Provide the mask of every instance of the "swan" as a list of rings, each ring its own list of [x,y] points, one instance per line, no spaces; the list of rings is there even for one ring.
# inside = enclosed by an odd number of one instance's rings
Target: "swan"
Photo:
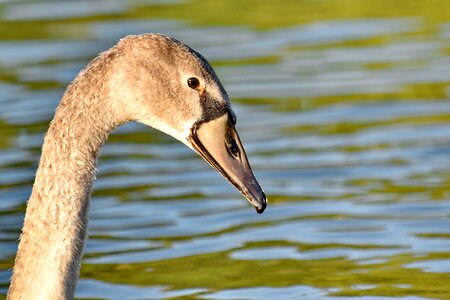
[[[67,88],[57,108],[44,140],[42,152],[33,187],[28,203],[7,299],[11,300],[22,299],[73,299],[78,278],[87,224],[87,211],[100,148],[114,128],[130,121],[136,121],[152,127],[172,136],[194,150],[231,183],[261,214],[267,205],[267,199],[252,171],[235,127],[236,117],[231,108],[227,93],[210,65],[203,56],[186,45],[170,37],[159,34],[144,34],[125,37],[110,49],[102,53],[87,65]]]

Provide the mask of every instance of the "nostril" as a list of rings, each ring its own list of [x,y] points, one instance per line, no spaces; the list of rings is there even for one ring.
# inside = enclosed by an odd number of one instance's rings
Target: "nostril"
[[[239,148],[235,142],[233,140],[229,145],[228,150],[229,148],[229,152],[235,157],[238,158],[240,153]]]

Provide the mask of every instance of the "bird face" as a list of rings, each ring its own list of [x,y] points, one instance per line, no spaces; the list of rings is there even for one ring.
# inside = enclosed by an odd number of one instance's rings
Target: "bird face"
[[[134,59],[128,61],[139,62],[128,66],[128,73],[140,74],[122,81],[125,86],[132,86],[133,92],[127,93],[133,95],[134,110],[131,118],[160,130],[174,137],[194,150],[231,183],[256,209],[258,213],[262,213],[267,205],[266,197],[253,173],[236,129],[236,116],[232,110],[228,96],[220,81],[206,59],[197,52],[185,45],[173,39],[159,35],[149,35],[144,38],[132,41],[130,55],[134,55]]]

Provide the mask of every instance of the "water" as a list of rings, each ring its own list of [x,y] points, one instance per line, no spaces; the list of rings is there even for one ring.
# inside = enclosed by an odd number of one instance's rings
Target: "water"
[[[104,0],[74,2],[0,1],[0,261],[0,298],[5,297],[27,200],[29,196],[45,130],[65,87],[96,53],[108,48],[124,35],[146,32],[163,32],[184,41],[204,54],[212,63],[231,96],[238,119],[238,128],[254,170],[270,199],[270,204],[264,215],[258,215],[236,191],[189,149],[160,133],[134,123],[117,129],[103,149],[99,164],[99,173],[91,203],[89,235],[76,296],[80,299],[450,299],[450,19],[445,1],[390,2],[348,1],[242,1],[131,1]]]

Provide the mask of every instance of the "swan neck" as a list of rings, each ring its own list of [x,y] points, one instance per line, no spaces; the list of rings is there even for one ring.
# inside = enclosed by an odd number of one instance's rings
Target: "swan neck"
[[[71,86],[65,94],[57,110],[46,135],[42,149],[42,153],[31,196],[27,205],[27,209],[8,296],[8,300],[21,299],[73,299],[80,266],[83,246],[86,234],[88,204],[93,182],[95,177],[98,152],[111,130],[119,124],[107,120],[113,119],[105,103],[91,95],[75,99],[76,94]]]

